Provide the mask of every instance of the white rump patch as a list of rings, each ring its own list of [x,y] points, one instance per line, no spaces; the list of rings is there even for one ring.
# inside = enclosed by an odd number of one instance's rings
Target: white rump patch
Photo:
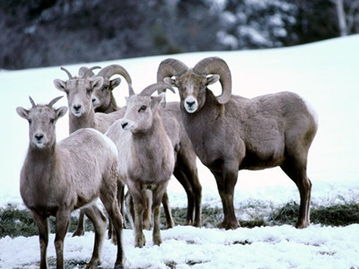
[[[302,99],[306,106],[309,112],[313,117],[316,124],[318,127],[318,115],[315,110],[313,106],[308,101],[303,98]]]
[[[118,151],[116,146],[112,140],[108,137],[97,130],[92,128],[85,128],[94,132],[98,135],[102,137],[110,147],[113,152],[117,157],[118,155]]]

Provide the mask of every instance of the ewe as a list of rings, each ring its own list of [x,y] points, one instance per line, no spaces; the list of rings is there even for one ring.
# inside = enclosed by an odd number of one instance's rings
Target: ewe
[[[46,252],[48,243],[48,216],[56,216],[56,233],[55,242],[57,261],[57,268],[63,268],[64,264],[63,255],[63,242],[69,225],[71,211],[89,205],[99,197],[103,203],[115,227],[117,240],[117,257],[114,268],[122,268],[123,251],[121,242],[122,224],[122,217],[118,205],[116,195],[118,176],[118,156],[116,147],[111,140],[96,130],[87,128],[79,130],[60,142],[56,144],[55,127],[56,121],[66,113],[67,107],[55,109],[51,106],[62,97],[54,98],[48,105],[36,105],[30,97],[32,108],[28,110],[21,107],[17,107],[17,113],[29,122],[29,148],[21,171],[20,182],[20,193],[25,204],[30,210],[39,230],[40,248],[41,257],[40,268],[47,268]],[[83,209],[95,225],[95,241],[93,253],[87,268],[92,268],[100,262],[100,251],[103,241],[106,222],[100,211],[94,205]]]

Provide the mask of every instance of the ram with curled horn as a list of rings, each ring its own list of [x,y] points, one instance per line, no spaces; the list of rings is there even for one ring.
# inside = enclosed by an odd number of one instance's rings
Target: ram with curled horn
[[[165,81],[178,88],[181,101],[181,111],[183,123],[197,155],[204,165],[210,169],[216,180],[223,207],[224,217],[221,227],[228,229],[237,228],[239,224],[236,218],[233,205],[234,189],[237,181],[238,171],[243,169],[256,170],[279,166],[297,185],[300,195],[300,205],[298,219],[295,227],[302,228],[309,226],[309,207],[312,185],[306,173],[308,152],[317,130],[317,122],[316,115],[303,99],[294,93],[287,92],[265,95],[250,99],[231,94],[232,88],[231,73],[229,67],[223,59],[216,57],[208,57],[197,63],[192,70],[179,60],[173,59],[166,59],[160,63],[157,74],[157,82]],[[207,86],[218,81],[222,84],[222,94],[217,98]]]
[[[118,86],[119,86],[121,82],[121,78],[117,78],[111,79],[114,75],[121,75],[126,81],[128,85],[129,91],[133,93],[132,84],[132,80],[128,72],[122,65],[112,64],[101,69],[97,75],[103,78],[104,82],[102,87],[93,91],[92,96],[92,100],[93,106],[96,112],[110,113],[119,110],[115,99],[113,94],[113,90]]]

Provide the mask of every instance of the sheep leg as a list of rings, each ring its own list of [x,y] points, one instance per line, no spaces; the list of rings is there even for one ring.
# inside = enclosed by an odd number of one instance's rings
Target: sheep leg
[[[236,218],[234,208],[233,202],[234,192],[234,188],[237,181],[238,173],[238,165],[226,166],[224,165],[221,173],[217,171],[212,171],[215,177],[218,189],[222,201],[224,216],[224,220],[219,226],[226,229],[235,229],[240,226]]]
[[[134,206],[134,210],[135,214],[134,215],[135,235],[135,247],[140,247],[140,248],[144,246],[146,242],[145,241],[145,237],[143,233],[143,213],[145,201],[142,199],[138,197],[133,197]]]
[[[109,217],[112,221],[113,227],[116,233],[117,249],[117,255],[114,268],[117,269],[123,268],[123,259],[122,236],[122,229],[123,221],[119,205],[119,203],[115,195],[115,193],[107,191],[109,190],[106,187],[102,190],[100,198],[103,203],[105,208],[108,213]]]
[[[95,235],[94,246],[92,256],[90,261],[87,265],[86,268],[88,269],[93,268],[100,264],[100,255],[104,237],[104,235],[106,227],[106,218],[103,214],[98,208],[98,207],[94,205],[83,210],[86,215],[94,225]]]
[[[292,161],[287,160],[281,167],[284,172],[294,181],[299,191],[300,195],[300,205],[298,219],[296,224],[296,228],[305,228],[309,226],[310,220],[310,207],[309,209],[310,204],[311,192],[312,183],[307,176],[306,171],[306,160],[302,161],[298,160]]]
[[[187,197],[187,210],[186,221],[186,225],[192,225],[194,222],[194,196],[193,191],[189,182],[186,176],[182,170],[176,167],[173,174],[181,184],[185,190]]]
[[[191,154],[182,154],[178,156],[180,162],[181,168],[184,174],[186,182],[190,185],[187,187],[188,191],[186,190],[186,186],[182,184],[187,192],[187,198],[189,195],[191,196],[192,204],[188,203],[187,218],[193,226],[197,227],[201,227],[202,222],[201,219],[201,206],[202,188],[198,176],[197,168],[196,163],[196,156]],[[193,208],[194,206],[194,211],[195,215],[193,220]]]
[[[64,261],[63,252],[64,240],[70,221],[70,210],[60,209],[56,214],[56,228],[55,245],[57,261],[57,269],[63,269],[64,267]]]
[[[124,191],[124,185],[120,182],[118,182],[117,185],[117,200],[118,200],[121,212],[121,215],[124,216],[124,196],[125,198]],[[112,243],[115,245],[117,245],[116,237],[116,233],[114,229],[113,230],[113,225],[111,219],[109,219],[108,230],[108,239],[112,239]],[[123,221],[125,220],[122,217]],[[123,226],[124,228],[124,224],[123,222]]]
[[[85,224],[84,219],[84,215],[85,215],[83,210],[80,210],[78,221],[78,223],[75,231],[72,236],[74,237],[77,236],[83,236],[84,234],[84,229],[85,231],[84,224]]]
[[[38,227],[39,233],[40,253],[41,260],[40,263],[40,269],[47,269],[47,256],[48,236],[48,232],[49,234],[48,227],[48,222],[47,218],[39,214],[35,211],[31,211],[34,220]]]
[[[151,215],[152,197],[152,193],[151,191],[146,189],[144,192],[146,199],[146,204],[143,211],[143,228],[147,230],[150,230],[151,228]]]
[[[167,182],[160,183],[155,186],[153,190],[153,203],[152,208],[154,221],[153,234],[153,241],[154,245],[160,245],[162,242],[160,232],[160,207],[163,196],[166,191],[167,186],[169,181],[165,181]]]
[[[167,191],[163,194],[162,200],[162,204],[164,209],[166,220],[167,225],[167,229],[172,228],[173,228],[175,224],[172,215],[169,200],[168,196]]]

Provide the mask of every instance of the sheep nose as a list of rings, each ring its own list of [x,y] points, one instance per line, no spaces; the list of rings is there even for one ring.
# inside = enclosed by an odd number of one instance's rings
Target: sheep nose
[[[195,103],[195,101],[186,101],[186,104],[189,106],[187,107],[192,107]]]
[[[128,125],[128,122],[125,122],[121,123],[122,130],[123,129]]]
[[[43,134],[35,134],[34,136],[37,141],[41,141],[44,136]]]
[[[74,110],[78,112],[81,108],[81,105],[73,105],[73,108],[76,109]]]

